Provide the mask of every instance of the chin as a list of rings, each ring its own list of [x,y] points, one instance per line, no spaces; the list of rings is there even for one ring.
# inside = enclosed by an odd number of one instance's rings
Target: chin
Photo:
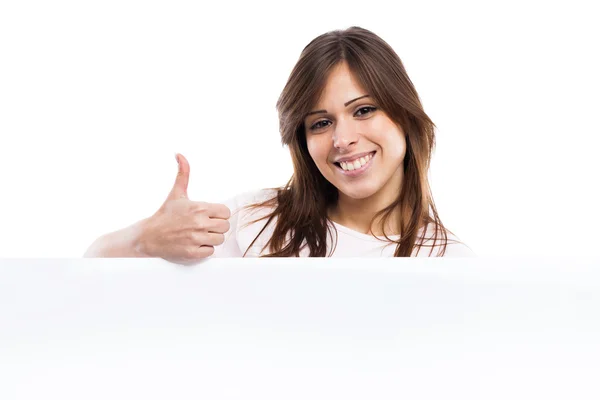
[[[352,187],[352,188],[341,186],[337,186],[339,192],[344,195],[348,197],[356,200],[360,200],[368,198],[372,196],[377,192],[377,188],[371,187]]]

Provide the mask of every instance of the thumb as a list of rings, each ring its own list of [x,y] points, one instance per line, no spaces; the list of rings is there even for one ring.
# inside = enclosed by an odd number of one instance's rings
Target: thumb
[[[189,181],[190,167],[188,162],[184,156],[180,154],[176,154],[175,156],[178,163],[178,171],[176,179],[173,187],[167,199],[172,199],[187,198],[187,190]]]

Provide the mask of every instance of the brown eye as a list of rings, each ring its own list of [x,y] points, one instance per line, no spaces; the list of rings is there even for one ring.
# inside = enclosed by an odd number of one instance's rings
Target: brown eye
[[[367,107],[362,107],[357,110],[355,114],[355,116],[359,117],[364,116],[373,112],[377,109],[376,108],[371,106],[365,106]]]
[[[330,121],[326,120],[320,120],[313,124],[310,128],[310,130],[317,130],[322,129],[330,125]]]

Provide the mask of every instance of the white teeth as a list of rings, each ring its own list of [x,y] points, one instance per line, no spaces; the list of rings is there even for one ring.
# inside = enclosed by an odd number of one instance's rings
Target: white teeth
[[[373,157],[370,153],[369,155],[362,157],[359,158],[353,161],[343,162],[339,163],[342,169],[346,171],[350,170],[350,171],[361,168],[363,166]]]

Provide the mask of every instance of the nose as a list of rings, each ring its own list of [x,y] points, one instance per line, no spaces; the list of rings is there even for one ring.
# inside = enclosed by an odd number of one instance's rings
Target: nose
[[[336,125],[333,135],[333,144],[335,148],[342,151],[347,149],[352,145],[357,143],[359,138],[359,134],[357,131],[357,127],[354,121],[347,121],[339,120]]]

